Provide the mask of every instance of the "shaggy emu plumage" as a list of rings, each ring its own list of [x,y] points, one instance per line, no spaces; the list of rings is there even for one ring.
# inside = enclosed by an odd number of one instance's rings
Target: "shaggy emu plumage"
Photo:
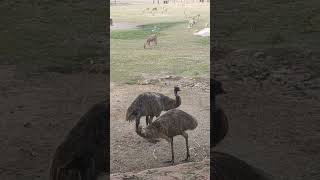
[[[107,118],[107,110],[109,107],[105,100],[95,105],[86,113],[69,133],[61,144],[57,148],[52,161],[50,172],[50,180],[95,180],[99,174],[107,171],[107,154],[108,156],[107,138],[108,125]]]
[[[221,82],[213,79],[212,81],[213,87],[213,93],[214,97],[221,94],[226,94],[226,91],[224,90]]]
[[[214,100],[213,107],[213,112],[211,113],[211,117],[213,117],[213,125],[211,129],[212,130],[214,135],[213,136],[211,146],[213,147],[217,145],[226,135],[228,131],[229,126],[228,125],[228,120],[223,110],[217,105],[216,106],[215,100],[216,96],[220,94],[224,94],[227,92],[223,89],[221,81],[213,80],[213,96]]]
[[[156,142],[158,138],[161,138],[166,140],[171,143],[171,149],[172,157],[171,164],[174,164],[173,136],[174,137],[178,135],[182,135],[185,139],[186,143],[187,155],[185,161],[186,161],[190,158],[188,142],[188,134],[184,131],[190,130],[194,130],[197,126],[198,124],[196,119],[187,113],[181,110],[177,109],[171,109],[162,115],[153,122],[148,126],[146,128],[142,128],[140,125],[136,130],[137,134],[147,139],[152,140]]]
[[[229,128],[228,121],[228,120],[224,112],[220,107],[216,107],[214,110],[213,115],[213,128],[211,129],[213,132],[212,142],[211,146],[214,147],[221,141],[223,140],[227,133]]]
[[[270,180],[274,179],[273,177],[261,170],[252,166],[241,160],[235,157],[225,153],[212,151],[210,155],[211,157],[211,165],[212,175],[213,175],[212,179],[217,180]],[[211,148],[216,146],[220,142],[224,139],[228,131],[228,120],[223,110],[214,102],[213,112],[211,113],[211,117],[213,117],[213,125],[211,129],[213,132],[213,136],[211,144]],[[215,101],[216,95],[227,93],[222,89],[222,83],[213,79],[213,97]]]
[[[146,92],[139,95],[132,103],[127,110],[126,115],[126,119],[127,121],[131,121],[135,120],[136,122],[136,127],[137,129],[140,123],[140,119],[142,116],[146,116],[146,123],[147,125],[151,123],[154,116],[159,117],[162,111],[167,111],[171,109],[179,107],[181,104],[181,99],[179,95],[178,96],[178,91],[180,91],[180,87],[174,87],[175,100],[169,97],[159,93],[153,92]]]

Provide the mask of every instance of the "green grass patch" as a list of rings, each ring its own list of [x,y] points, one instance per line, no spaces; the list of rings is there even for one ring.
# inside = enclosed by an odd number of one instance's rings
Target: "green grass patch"
[[[194,31],[204,28],[205,24],[210,21],[209,10],[209,6],[197,6],[189,8],[189,12],[195,13],[201,13],[200,22],[192,29],[188,29],[185,21],[184,12],[184,7],[170,7],[168,16],[154,16],[141,15],[141,11],[147,6],[135,6],[126,7],[126,14],[123,13],[123,7],[115,6],[111,8],[111,16],[119,22],[128,22],[138,24],[146,24],[137,29],[123,30],[113,30],[111,33],[110,43],[111,53],[110,75],[111,81],[123,84],[136,84],[139,80],[150,79],[156,77],[163,77],[167,75],[173,75],[189,77],[203,77],[208,78],[210,74],[210,49],[209,38],[201,37],[193,35]],[[154,48],[150,48],[144,49],[144,44],[147,37],[151,34],[155,25],[159,28],[158,45]]]
[[[153,30],[155,26],[160,29],[156,32],[156,33],[161,34],[160,32],[163,32],[173,26],[184,23],[185,22],[170,22],[166,23],[159,23],[143,25],[138,27],[138,29],[126,30],[121,30],[113,31],[111,34],[111,38],[114,39],[132,40],[135,39],[144,39],[150,35],[155,33],[151,30]]]
[[[199,38],[196,42],[200,43],[202,45],[209,45],[210,43],[210,37],[199,37]]]

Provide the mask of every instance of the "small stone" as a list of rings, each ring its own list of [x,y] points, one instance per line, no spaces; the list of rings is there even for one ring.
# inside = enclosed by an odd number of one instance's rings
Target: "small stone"
[[[263,52],[257,52],[252,56],[255,58],[260,58],[265,57],[265,53]]]
[[[23,126],[27,128],[29,128],[33,125],[32,124],[28,122],[29,123],[25,123]]]

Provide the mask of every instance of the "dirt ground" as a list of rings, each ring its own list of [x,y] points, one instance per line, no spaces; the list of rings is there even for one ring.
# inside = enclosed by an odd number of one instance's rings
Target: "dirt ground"
[[[82,72],[66,74],[51,72],[30,74],[30,67],[21,65],[0,65],[0,110],[1,108],[0,117],[1,121],[0,130],[0,140],[1,144],[0,151],[0,180],[43,180],[47,179],[49,165],[54,152],[56,148],[82,115],[94,104],[105,98],[106,85],[105,78],[105,74],[100,73],[98,74]]]
[[[145,179],[156,180],[154,179],[161,180],[166,180],[187,179],[208,180],[210,175],[210,165],[209,159],[206,159],[200,162],[193,162],[180,164],[173,166],[145,170],[137,173],[131,173],[133,172],[125,173],[120,173],[112,174],[110,177],[111,180],[135,179]],[[101,180],[103,180],[102,177]]]
[[[135,124],[125,121],[125,114],[127,109],[133,100],[141,93],[151,91],[156,92],[160,92],[170,97],[174,97],[173,92],[174,83],[179,82],[177,81],[174,80],[161,83],[145,85],[119,85],[111,82],[111,113],[110,132],[111,140],[110,144],[111,150],[111,173],[134,171],[139,171],[152,168],[168,166],[168,164],[163,162],[171,159],[171,155],[170,144],[163,140],[159,143],[155,144],[151,144],[136,134],[135,129]],[[180,93],[182,103],[179,109],[186,111],[195,117],[198,121],[198,127],[192,131],[188,131],[189,137],[189,145],[191,149],[191,161],[200,161],[209,156],[210,112],[210,106],[209,91],[199,88],[182,87]],[[186,151],[185,140],[181,135],[174,138],[174,147],[176,164],[180,163],[186,157]],[[146,127],[144,116],[141,120],[142,125]]]
[[[213,67],[216,78],[222,81],[228,94],[218,97],[217,101],[224,109],[229,119],[229,124],[230,128],[226,138],[215,150],[225,152],[235,156],[254,166],[258,167],[275,176],[280,178],[294,180],[316,180],[320,179],[320,166],[319,164],[320,154],[319,150],[320,146],[320,112],[319,91],[320,87],[319,74],[319,69],[315,68],[320,66],[319,53],[296,49],[283,48],[279,49],[275,48],[274,49],[258,50],[237,50],[227,53],[216,61]]]

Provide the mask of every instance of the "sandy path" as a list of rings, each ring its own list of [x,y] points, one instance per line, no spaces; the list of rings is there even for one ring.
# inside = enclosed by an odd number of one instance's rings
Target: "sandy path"
[[[170,145],[164,140],[155,145],[149,143],[135,133],[134,127],[134,123],[128,123],[125,119],[125,114],[126,110],[135,97],[140,93],[148,91],[160,92],[173,98],[173,88],[168,86],[163,87],[151,85],[140,86],[138,85],[126,85],[120,86],[112,83],[111,86],[111,135],[111,173],[134,171],[140,171],[146,169],[167,166],[169,165],[163,162],[171,159]],[[209,137],[210,131],[209,124],[210,102],[208,92],[199,91],[183,88],[181,92],[182,104],[179,108],[191,114],[198,119],[199,125],[194,131],[189,131],[189,138],[190,148],[195,148],[189,152],[191,152],[191,161],[200,161],[209,154]],[[176,163],[180,163],[185,157],[186,150],[185,147],[185,139],[181,136],[174,138],[175,155]],[[141,121],[142,125],[145,126],[145,118],[143,117]],[[152,155],[155,148],[156,148],[155,156],[159,159],[154,159],[153,155]],[[197,142],[200,146],[198,148]]]

